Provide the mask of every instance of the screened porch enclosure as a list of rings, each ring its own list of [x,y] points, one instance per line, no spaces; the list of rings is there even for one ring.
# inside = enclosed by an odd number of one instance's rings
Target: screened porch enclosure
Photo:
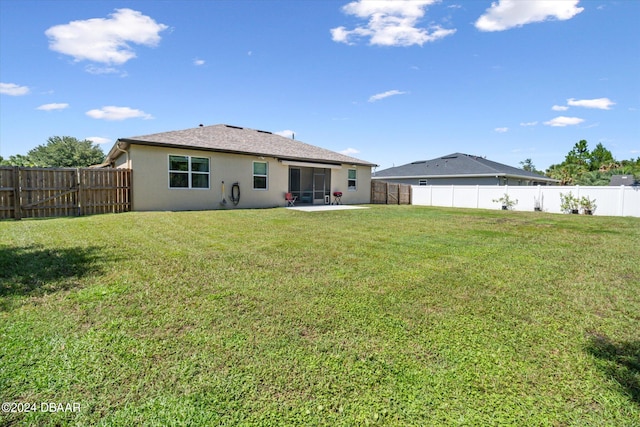
[[[296,197],[296,204],[325,204],[330,199],[331,179],[331,169],[326,168],[306,167],[289,167],[289,186],[288,191]]]

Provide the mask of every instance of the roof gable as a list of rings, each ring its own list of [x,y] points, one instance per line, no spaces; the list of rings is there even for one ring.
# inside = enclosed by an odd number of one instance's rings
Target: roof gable
[[[291,160],[337,163],[345,163],[369,166],[376,166],[371,163],[299,141],[274,134],[270,132],[222,124],[214,125],[126,138],[119,138],[119,142],[135,144],[165,146],[242,154],[259,155]],[[116,158],[118,153],[115,145],[108,155],[110,159]]]
[[[510,176],[532,178],[539,180],[552,180],[539,174],[492,161],[482,157],[459,153],[453,153],[436,159],[417,161],[403,165],[386,169],[375,173],[375,177],[449,177],[454,176],[458,177],[473,176]]]

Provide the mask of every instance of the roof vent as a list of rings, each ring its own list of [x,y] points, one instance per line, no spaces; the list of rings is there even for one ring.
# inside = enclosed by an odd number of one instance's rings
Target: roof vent
[[[269,134],[272,134],[272,132],[260,130],[257,130],[257,132]]]
[[[425,164],[426,162],[426,160],[421,160],[423,161],[417,161],[410,163],[414,165],[421,164]]]
[[[244,129],[241,127],[229,125],[225,125],[226,127],[234,129]]]

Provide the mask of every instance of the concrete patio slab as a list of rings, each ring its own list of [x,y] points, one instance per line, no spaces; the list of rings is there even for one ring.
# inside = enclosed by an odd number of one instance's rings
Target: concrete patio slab
[[[284,209],[308,212],[330,211],[339,210],[365,209],[369,207],[350,205],[315,205],[311,206],[288,207]]]

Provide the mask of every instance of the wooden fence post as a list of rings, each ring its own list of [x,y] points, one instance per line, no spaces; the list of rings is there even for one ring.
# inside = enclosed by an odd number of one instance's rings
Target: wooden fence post
[[[21,194],[20,173],[20,169],[18,166],[14,166],[13,171],[14,198],[14,218],[19,221],[22,217],[21,212]]]
[[[76,168],[76,178],[77,182],[76,183],[78,191],[77,198],[77,215],[82,217],[84,208],[84,197],[83,184],[82,180],[83,178],[82,173],[80,168]]]
[[[387,182],[385,182],[385,204],[388,204],[389,200],[389,183]]]

